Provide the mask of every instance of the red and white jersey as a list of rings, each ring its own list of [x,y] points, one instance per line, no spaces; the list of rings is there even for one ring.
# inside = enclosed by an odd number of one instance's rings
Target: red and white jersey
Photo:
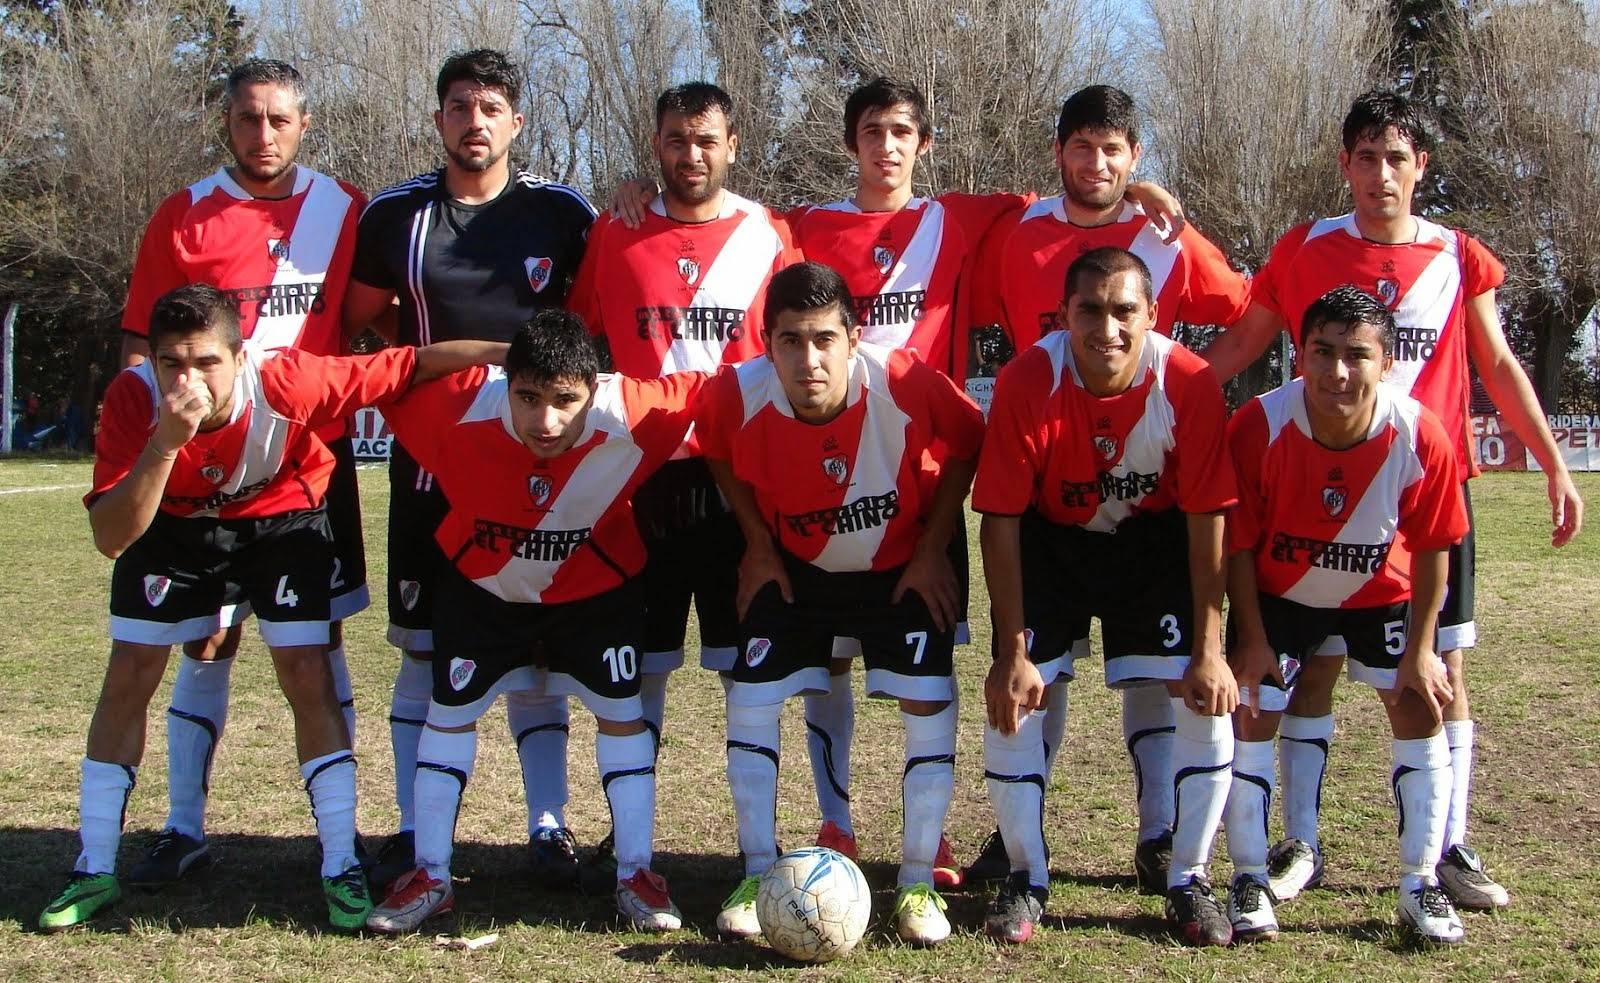
[[[1304,381],[1298,379],[1246,403],[1230,421],[1228,439],[1239,487],[1239,506],[1228,515],[1230,550],[1254,553],[1258,590],[1314,608],[1368,608],[1403,602],[1411,596],[1411,556],[1418,552],[1443,549],[1460,540],[1469,528],[1460,483],[1454,472],[1454,447],[1436,416],[1417,401],[1389,387],[1379,385],[1376,411],[1365,439],[1348,449],[1332,450],[1313,439],[1304,401]]]
[[[1297,226],[1278,240],[1267,263],[1254,279],[1255,300],[1281,316],[1298,342],[1303,314],[1311,303],[1335,287],[1351,284],[1372,294],[1392,309],[1399,330],[1394,365],[1384,381],[1409,393],[1437,415],[1454,442],[1458,461],[1456,475],[1461,481],[1475,474],[1469,431],[1469,381],[1465,302],[1503,284],[1506,269],[1477,239],[1418,217],[1416,240],[1394,245],[1363,239],[1352,213]]]
[[[1032,508],[1052,522],[1108,533],[1133,515],[1174,509],[1197,514],[1224,510],[1236,502],[1234,474],[1225,454],[1227,412],[1221,389],[1208,365],[1200,357],[1154,331],[1145,335],[1136,381],[1120,395],[1096,397],[1083,388],[1066,332],[1055,332],[1019,354],[998,375],[971,505],[981,513],[1016,516]]]
[[[1138,206],[1125,202],[1116,221],[1097,227],[1076,226],[1069,220],[1062,195],[1038,200],[1022,212],[997,255],[984,257],[976,289],[998,293],[1000,322],[1018,351],[1059,327],[1058,310],[1063,297],[1065,272],[1078,255],[1106,245],[1126,249],[1139,257],[1150,268],[1158,306],[1156,330],[1170,337],[1174,322],[1229,326],[1243,315],[1250,301],[1249,281],[1230,267],[1219,249],[1188,225],[1173,244],[1163,242],[1159,231]],[[994,309],[993,302],[976,306]]]
[[[968,319],[961,288],[974,254],[974,246],[998,215],[1023,200],[1015,195],[950,195],[936,199],[912,198],[903,209],[889,212],[863,212],[851,199],[788,213],[796,244],[807,260],[823,263],[838,271],[848,284],[863,325],[862,341],[892,349],[909,349],[951,378],[964,378]]]
[[[827,424],[815,425],[796,418],[771,359],[762,358],[721,370],[697,413],[696,429],[705,457],[729,462],[736,477],[752,486],[758,506],[777,543],[787,552],[830,572],[893,569],[909,561],[933,500],[942,460],[976,457],[983,441],[984,423],[981,412],[945,375],[917,359],[915,353],[861,343],[851,360],[845,410]]]
[[[407,391],[415,370],[415,349],[390,349],[371,356],[319,356],[296,350],[259,351],[246,346],[244,365],[235,379],[229,421],[216,430],[200,432],[179,450],[162,497],[161,509],[176,516],[230,519],[271,516],[315,507],[322,503],[335,458],[315,432],[365,406],[384,403]],[[97,441],[92,490],[84,499],[88,506],[128,475],[156,429],[162,396],[151,360],[120,372],[106,391]]]
[[[708,377],[690,372],[645,381],[607,374],[599,377],[575,447],[552,459],[537,458],[516,436],[511,419],[508,381],[503,369],[478,367],[422,385],[384,410],[385,420],[422,468],[436,476],[451,508],[436,532],[437,543],[465,577],[496,596],[517,603],[558,603],[587,598],[615,588],[642,571],[646,550],[635,523],[630,499],[637,487],[678,449],[691,423],[690,405]]]
[[[337,355],[342,349],[341,308],[353,257],[356,227],[365,199],[358,189],[298,165],[292,194],[279,200],[254,198],[222,169],[164,200],[148,223],[134,266],[122,326],[125,331],[146,336],[151,309],[162,295],[185,284],[204,283],[218,287],[238,304],[243,336],[254,349],[294,348],[320,355]]]
[[[763,206],[727,192],[721,216],[705,223],[684,223],[668,218],[661,196],[652,201],[640,229],[631,230],[608,214],[600,217],[590,231],[588,246],[566,305],[582,316],[593,334],[606,336],[617,372],[637,378],[653,378],[683,370],[714,371],[721,365],[743,361],[761,353],[761,310],[770,274],[798,260],[787,226]]]

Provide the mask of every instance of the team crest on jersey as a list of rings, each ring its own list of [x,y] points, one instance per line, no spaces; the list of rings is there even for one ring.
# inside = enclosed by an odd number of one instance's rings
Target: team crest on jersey
[[[460,692],[469,684],[476,670],[476,661],[455,657],[450,660],[449,683],[453,691]]]
[[[843,454],[836,454],[822,459],[821,466],[824,473],[837,485],[844,485],[848,477],[849,467],[848,461]]]
[[[528,477],[528,491],[536,507],[543,508],[549,500],[553,487],[550,477],[543,475],[535,474]]]
[[[1328,515],[1335,518],[1342,514],[1347,503],[1348,489],[1342,486],[1327,486],[1322,491],[1322,503]]]
[[[1113,436],[1101,434],[1093,437],[1093,444],[1103,461],[1110,462],[1116,460],[1120,449],[1117,439]]]
[[[200,469],[201,476],[213,484],[219,484],[226,478],[226,473],[223,467],[214,464],[205,466]]]
[[[288,262],[290,250],[290,240],[269,238],[267,242],[269,255],[278,266],[283,266]]]
[[[147,602],[151,607],[159,607],[167,597],[171,584],[170,578],[158,575],[145,575],[144,580],[144,595]]]
[[[681,256],[676,262],[678,273],[687,285],[694,286],[699,280],[701,272],[700,265],[697,259],[687,256]]]
[[[1397,281],[1386,278],[1381,278],[1376,281],[1375,294],[1386,307],[1393,308],[1397,305],[1399,292],[1399,285]]]
[[[530,285],[535,293],[541,293],[550,282],[552,278],[553,268],[553,260],[548,257],[527,257],[524,261],[525,271]]]
[[[889,247],[878,245],[873,248],[872,254],[874,263],[880,274],[887,275],[893,267],[896,258],[894,253]]]
[[[420,582],[408,580],[400,580],[398,584],[400,601],[405,611],[413,611],[420,597]]]
[[[745,659],[747,666],[753,668],[761,664],[769,653],[772,645],[770,639],[764,638],[752,638],[748,644]]]

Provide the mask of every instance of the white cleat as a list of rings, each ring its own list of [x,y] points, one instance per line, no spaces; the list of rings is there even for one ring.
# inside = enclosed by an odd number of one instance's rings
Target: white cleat
[[[755,903],[760,883],[760,877],[751,876],[743,879],[724,902],[716,921],[716,931],[721,936],[738,939],[759,936],[762,932],[757,915]]]
[[[1304,890],[1317,886],[1321,883],[1324,872],[1323,858],[1319,851],[1300,839],[1286,839],[1280,841],[1271,848],[1268,855],[1268,883],[1276,902],[1283,903],[1293,899]]]
[[[629,878],[618,883],[616,890],[616,899],[619,912],[635,929],[651,932],[677,931],[682,925],[681,913],[671,899],[665,879],[642,867]]]
[[[1442,944],[1460,943],[1464,938],[1464,926],[1449,898],[1442,889],[1435,885],[1425,885],[1408,892],[1402,891],[1399,904],[1399,917],[1402,925],[1427,942]]]
[[[418,868],[396,880],[388,897],[370,912],[366,920],[368,930],[386,934],[401,934],[416,931],[428,918],[452,912],[454,904],[453,888],[448,879],[444,881],[431,877],[425,869]]]
[[[897,933],[902,941],[914,946],[932,946],[943,942],[951,933],[951,926],[945,914],[946,901],[927,883],[919,883],[899,889],[895,909]]]
[[[1271,889],[1265,880],[1250,874],[1237,874],[1233,880],[1229,892],[1227,914],[1233,930],[1233,942],[1276,941],[1279,933],[1279,925],[1275,916]]]

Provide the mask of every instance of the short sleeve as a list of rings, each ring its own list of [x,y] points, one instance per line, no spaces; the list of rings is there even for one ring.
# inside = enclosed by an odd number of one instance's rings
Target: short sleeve
[[[968,240],[975,243],[967,291],[968,324],[979,327],[1007,323],[1001,294],[1004,264],[1004,247],[1011,234],[1019,225],[1024,209],[1019,207],[996,218],[980,239]]]
[[[710,375],[702,372],[677,372],[655,379],[637,380],[620,376],[628,416],[629,428],[635,442],[644,452],[647,458],[664,461],[673,455],[684,442],[695,419],[695,414]]]
[[[1253,551],[1259,546],[1266,514],[1266,498],[1261,479],[1261,470],[1266,451],[1268,431],[1264,409],[1258,399],[1252,399],[1229,420],[1227,431],[1228,451],[1234,471],[1238,495],[1238,505],[1228,513],[1228,552]]]
[[[1477,239],[1464,233],[1458,233],[1460,242],[1462,273],[1464,296],[1469,299],[1498,288],[1504,284],[1507,273],[1502,262],[1485,246]]]
[[[972,508],[980,513],[1019,516],[1034,504],[1046,461],[1045,434],[1045,411],[1054,380],[1051,360],[1043,348],[1029,348],[1005,367],[997,378],[972,497]]]
[[[190,193],[187,189],[166,198],[152,216],[141,239],[129,284],[129,290],[121,322],[123,331],[147,337],[149,317],[157,300],[170,291],[184,285],[187,281],[177,262],[175,247],[178,223],[190,206]]]
[[[697,405],[695,416],[695,432],[702,455],[711,460],[732,461],[734,440],[742,421],[742,399],[735,366],[723,366],[708,385]]]
[[[389,228],[396,203],[409,201],[409,197],[402,195],[395,198],[381,198],[369,204],[362,213],[357,226],[356,242],[351,269],[351,279],[376,289],[394,291],[400,286],[397,274],[387,263],[387,247],[397,233]]]
[[[416,364],[416,349],[410,346],[398,346],[370,355],[336,356],[323,357],[296,350],[280,350],[262,362],[262,381],[264,393],[273,407],[300,420],[309,427],[316,428],[344,419],[363,407],[391,402],[410,387]]]
[[[612,223],[612,217],[608,213],[601,216],[589,227],[586,247],[571,289],[566,299],[566,308],[580,317],[593,337],[604,336],[603,308],[598,295],[598,285],[602,275],[599,267],[605,251],[604,243]]]
[[[982,447],[985,434],[985,422],[982,412],[972,400],[943,373],[903,352],[895,352],[894,356],[906,359],[905,380],[915,385],[932,423],[933,436],[947,447],[952,458],[959,459],[976,459]]]
[[[1251,282],[1232,268],[1219,248],[1190,226],[1186,226],[1180,236],[1186,270],[1182,308],[1176,312],[1178,320],[1191,324],[1228,326],[1240,319],[1248,308],[1251,300]]]
[[[441,449],[448,443],[449,435],[474,400],[487,379],[488,371],[484,366],[474,367],[417,385],[383,408],[384,419],[400,443],[424,470],[435,472],[440,470]]]
[[[1210,367],[1201,362],[1185,371],[1181,380],[1182,396],[1175,406],[1177,417],[1175,434],[1177,463],[1176,501],[1184,513],[1203,514],[1227,509],[1237,502],[1235,473],[1226,448],[1227,414],[1225,399]]]
[[[1286,322],[1295,321],[1284,310],[1280,294],[1282,279],[1303,243],[1311,225],[1305,224],[1294,228],[1280,238],[1273,248],[1266,263],[1254,275],[1251,282],[1251,300],[1276,314]]]
[[[90,506],[129,474],[149,440],[155,417],[155,411],[149,387],[136,368],[122,371],[114,378],[105,395],[101,410],[99,431],[95,441],[95,454],[91,490],[84,498],[84,505]]]

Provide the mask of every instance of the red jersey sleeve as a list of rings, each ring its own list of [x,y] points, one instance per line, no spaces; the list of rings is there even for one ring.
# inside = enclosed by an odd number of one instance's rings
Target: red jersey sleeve
[[[1231,267],[1221,250],[1192,227],[1186,225],[1180,235],[1183,257],[1187,268],[1181,309],[1177,312],[1177,319],[1192,324],[1229,326],[1243,316],[1251,301],[1251,282]]]
[[[133,370],[124,370],[114,378],[103,399],[99,431],[96,437],[91,491],[82,499],[87,507],[127,476],[148,442],[156,420],[149,387]]]
[[[121,323],[122,330],[141,336],[148,335],[148,322],[155,303],[161,296],[187,282],[176,258],[174,247],[179,221],[191,205],[190,192],[186,189],[166,197],[151,217],[140,243],[129,284],[129,289]]]
[[[602,306],[599,301],[598,285],[601,274],[598,268],[606,251],[603,245],[604,237],[613,220],[610,212],[604,212],[591,226],[588,236],[588,243],[566,300],[566,309],[581,316],[592,337],[602,337],[604,333]]]
[[[997,379],[972,497],[972,509],[983,513],[1014,516],[1022,515],[1035,501],[1046,461],[1046,407],[1055,381],[1049,355],[1041,348],[1028,348],[1006,365]]]
[[[1185,370],[1181,396],[1175,405],[1177,418],[1175,432],[1177,467],[1176,501],[1180,509],[1186,513],[1199,514],[1221,511],[1237,503],[1235,472],[1226,450],[1227,412],[1224,397],[1210,367],[1201,362]]]
[[[1504,265],[1494,254],[1477,239],[1467,234],[1458,232],[1461,258],[1463,291],[1463,296],[1469,299],[1498,288],[1506,281],[1506,271]]]
[[[1268,442],[1268,431],[1265,413],[1260,401],[1253,399],[1235,413],[1228,423],[1227,434],[1228,448],[1237,483],[1238,505],[1228,512],[1227,525],[1228,552],[1255,551],[1260,542],[1266,510],[1266,498],[1263,486],[1261,469]]]
[[[1038,198],[1034,193],[1020,194],[1001,192],[989,194],[971,194],[951,192],[939,196],[937,200],[961,229],[968,243],[978,245],[998,220],[1012,212],[1020,212]]]
[[[1416,452],[1422,467],[1423,475],[1401,494],[1399,530],[1410,553],[1442,549],[1460,541],[1470,528],[1457,471],[1454,446],[1434,412],[1423,407],[1418,423]]]
[[[723,366],[706,387],[698,402],[695,418],[695,433],[702,455],[710,460],[732,461],[734,437],[742,425],[743,401],[736,374],[736,366]]]
[[[711,376],[701,372],[677,372],[660,378],[639,380],[624,377],[622,381],[624,405],[627,409],[630,435],[647,456],[664,462],[681,446],[689,432],[700,396]]]
[[[424,470],[435,472],[439,470],[440,450],[448,440],[458,421],[463,418],[487,379],[488,370],[481,365],[414,386],[383,409],[383,418],[399,441]]]
[[[1297,319],[1285,312],[1279,294],[1281,280],[1303,243],[1313,223],[1306,223],[1293,228],[1282,236],[1274,246],[1266,263],[1254,274],[1251,285],[1253,302],[1257,303],[1277,314],[1287,323],[1297,323]]]
[[[413,379],[416,363],[415,349],[410,346],[400,346],[363,356],[316,356],[299,350],[281,350],[263,361],[261,374],[264,395],[275,409],[300,420],[308,427],[315,429],[349,416],[362,407],[386,403],[406,392]]]
[[[897,390],[896,403],[903,406],[920,406],[931,422],[933,437],[947,447],[950,457],[957,459],[972,459],[978,457],[985,436],[985,423],[982,412],[972,400],[943,373],[903,350],[891,353],[891,364],[900,370],[890,375],[891,387]],[[916,395],[913,399],[902,402],[898,390],[908,390]]]
[[[975,244],[967,292],[968,324],[976,327],[1006,323],[1001,293],[1004,247],[1011,234],[1019,225],[1026,206],[1010,210],[995,219],[981,238],[968,240]]]

